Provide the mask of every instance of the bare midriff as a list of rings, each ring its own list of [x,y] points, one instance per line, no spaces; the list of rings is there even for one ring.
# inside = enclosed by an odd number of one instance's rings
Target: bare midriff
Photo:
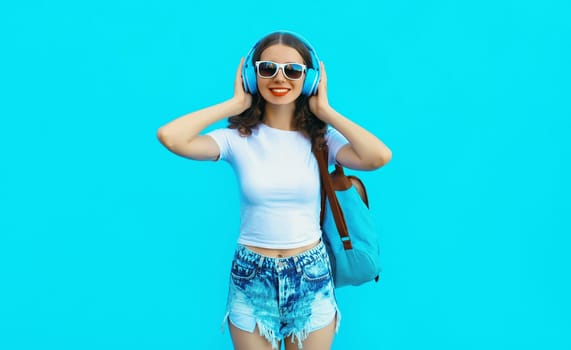
[[[296,248],[288,249],[276,249],[264,248],[246,245],[247,248],[259,254],[267,257],[276,258],[283,258],[297,255],[308,250],[313,248],[318,245],[320,241],[315,242],[308,245]]]

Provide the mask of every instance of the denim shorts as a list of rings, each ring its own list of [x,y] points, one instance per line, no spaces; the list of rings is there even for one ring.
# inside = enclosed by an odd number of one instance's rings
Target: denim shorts
[[[312,332],[327,326],[336,318],[336,329],[338,328],[340,316],[336,301],[329,259],[324,245],[321,241],[317,246],[294,256],[283,258],[266,257],[241,245],[237,247],[232,264],[226,315],[224,319],[224,324],[228,317],[235,327],[248,332],[254,332],[256,325],[260,333],[277,349],[279,341],[290,336],[292,342],[297,339],[298,347],[302,348],[302,341]]]

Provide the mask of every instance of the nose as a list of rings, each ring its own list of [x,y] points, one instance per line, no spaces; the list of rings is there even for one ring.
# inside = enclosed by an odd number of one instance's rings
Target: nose
[[[274,80],[281,81],[285,81],[285,79],[286,79],[284,74],[283,69],[281,66],[278,70],[277,74],[274,76]]]

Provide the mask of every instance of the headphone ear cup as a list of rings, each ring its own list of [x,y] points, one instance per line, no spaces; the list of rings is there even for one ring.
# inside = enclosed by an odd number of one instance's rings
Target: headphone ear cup
[[[257,92],[257,88],[255,68],[251,61],[251,57],[249,55],[245,60],[242,70],[242,74],[243,86],[246,93],[254,94]]]
[[[306,73],[306,77],[302,89],[302,94],[308,96],[315,95],[317,92],[317,88],[319,81],[320,75],[319,71],[317,71],[314,69],[307,69]]]

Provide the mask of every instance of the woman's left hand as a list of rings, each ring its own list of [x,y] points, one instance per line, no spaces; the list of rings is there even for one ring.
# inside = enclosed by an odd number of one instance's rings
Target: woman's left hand
[[[311,112],[317,116],[317,117],[327,123],[326,117],[327,119],[328,112],[331,108],[328,101],[327,90],[327,77],[325,69],[323,62],[320,62],[321,72],[321,76],[320,81],[318,85],[317,95],[310,97],[309,102],[309,107]]]

